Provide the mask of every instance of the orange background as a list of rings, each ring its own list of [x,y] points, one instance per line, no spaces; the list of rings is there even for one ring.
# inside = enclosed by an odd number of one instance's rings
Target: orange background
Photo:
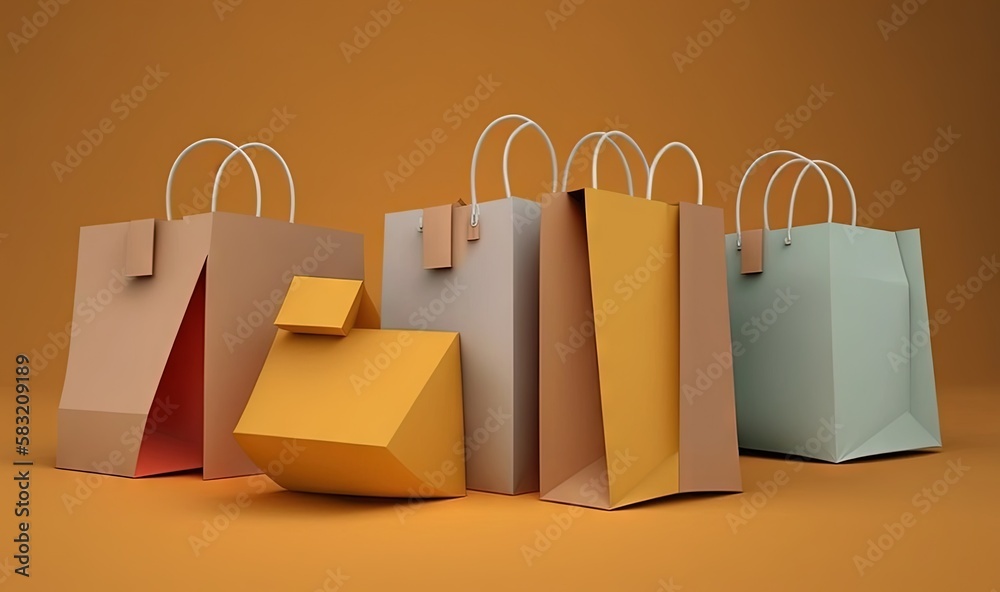
[[[929,308],[950,313],[933,339],[945,442],[945,452],[836,467],[809,464],[735,537],[724,518],[787,462],[744,456],[745,496],[710,496],[660,502],[617,513],[587,512],[531,567],[518,551],[566,507],[475,493],[466,499],[425,505],[402,525],[391,503],[256,492],[263,477],[202,483],[194,475],[135,481],[104,478],[90,500],[70,515],[59,499],[84,475],[53,470],[56,409],[66,360],[65,349],[33,375],[33,588],[176,589],[193,578],[216,581],[206,589],[315,589],[329,567],[351,576],[342,589],[656,589],[671,580],[684,590],[781,589],[990,589],[1000,587],[996,556],[997,431],[996,362],[1000,288],[990,281],[959,310],[949,291],[968,281],[997,250],[998,205],[994,189],[998,63],[995,3],[896,2],[915,12],[886,38],[877,22],[893,15],[893,2],[642,2],[513,0],[504,3],[400,1],[387,25],[348,62],[342,46],[391,2],[283,2],[204,0],[167,3],[69,2],[33,32],[23,22],[42,10],[34,0],[7,0],[0,10],[3,119],[7,136],[0,154],[0,263],[4,280],[1,358],[12,375],[15,354],[42,348],[71,321],[78,227],[163,215],[164,178],[178,151],[209,134],[243,142],[270,126],[276,110],[293,116],[268,138],[292,166],[298,192],[298,221],[365,233],[371,293],[379,294],[383,214],[469,198],[469,161],[479,131],[497,115],[518,111],[538,121],[553,138],[561,163],[581,134],[615,125],[633,136],[650,156],[666,141],[683,140],[697,152],[704,167],[707,204],[726,207],[728,230],[734,229],[735,195],[719,188],[753,151],[773,144],[838,163],[853,180],[861,212],[879,214],[871,225],[882,229],[922,229]],[[910,498],[960,457],[975,468],[862,578],[850,560],[881,527],[911,507]],[[540,140],[525,136],[511,158],[516,193],[529,198],[541,191],[548,165]],[[199,204],[191,188],[203,187],[226,152],[213,146],[187,160],[176,186],[174,215]],[[185,539],[244,490],[256,501],[197,559]],[[673,155],[660,166],[655,195],[690,199],[695,184],[688,163]],[[446,138],[405,180],[391,189],[384,175],[439,127]],[[288,196],[277,166],[260,157],[266,216],[286,217]],[[504,129],[481,154],[480,195],[498,198]],[[100,144],[60,180],[52,166],[108,117]],[[917,178],[908,162],[949,127],[961,137]],[[250,176],[242,174],[222,192],[223,210],[252,212]],[[795,221],[821,222],[825,208],[813,178]],[[481,77],[499,84],[461,121],[448,112],[475,92]],[[8,509],[17,492],[6,476],[0,491],[0,542],[15,534]],[[756,175],[747,195],[745,227],[759,227],[764,175]],[[157,65],[167,76],[132,107],[121,100]],[[604,155],[602,187],[624,189],[620,164]],[[790,183],[785,182],[771,209],[773,227],[785,220]],[[882,211],[874,196],[899,180],[906,191]],[[675,60],[700,35],[706,47],[680,70]],[[837,220],[850,214],[844,187],[835,181]],[[814,86],[833,94],[816,110],[804,108]],[[13,401],[6,396],[0,426],[13,430]],[[792,128],[780,121],[797,110],[809,119]],[[8,575],[0,586],[26,587],[24,579]],[[577,185],[590,185],[583,172],[574,170]],[[0,558],[10,555],[10,543],[0,543]]]

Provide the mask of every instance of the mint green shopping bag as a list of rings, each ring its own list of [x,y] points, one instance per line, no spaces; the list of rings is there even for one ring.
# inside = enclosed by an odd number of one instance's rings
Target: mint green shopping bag
[[[812,161],[790,151],[779,150],[761,156],[751,165],[738,190],[736,233],[725,236],[739,445],[744,448],[837,462],[879,454],[941,446],[919,230],[895,232],[857,227],[855,192],[841,169],[825,161]],[[775,153],[796,157],[776,170],[765,193],[765,229],[740,231],[740,205],[746,178],[761,161]],[[795,199],[802,176],[811,168],[822,174],[828,193],[828,223],[792,227]],[[775,179],[785,168],[798,162],[806,164],[793,189],[787,228],[770,231],[767,221],[767,199]],[[853,210],[851,225],[832,223],[832,191],[819,165],[829,166],[842,177],[850,190]]]

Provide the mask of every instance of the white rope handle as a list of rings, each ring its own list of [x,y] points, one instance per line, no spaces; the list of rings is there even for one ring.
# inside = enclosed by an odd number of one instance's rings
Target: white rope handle
[[[508,163],[511,146],[514,139],[521,131],[530,127],[535,129],[548,140],[548,137],[542,129],[535,122],[525,122],[515,129],[509,137],[505,145],[503,156],[503,177],[506,197],[512,197],[509,175]],[[557,161],[553,161],[553,168],[552,191],[556,193],[558,185],[558,172]],[[550,140],[548,141],[550,152],[554,157],[555,153]]]
[[[829,161],[816,159],[814,163],[832,168],[846,184],[850,195],[852,207],[851,226],[856,226],[857,218],[857,204],[855,191],[851,182],[844,172],[837,166]],[[806,173],[812,168],[803,166],[793,186],[788,219],[788,230],[786,238],[786,244],[790,244],[791,238],[791,230],[795,204],[796,199],[801,182]],[[764,229],[770,231],[767,207],[770,191],[776,178],[784,168],[790,165],[805,162],[799,158],[782,164],[772,176],[765,193]],[[832,194],[828,193],[828,223],[833,222],[833,199]]]
[[[567,188],[570,171],[570,167],[577,152],[587,141],[593,138],[602,136],[605,133],[598,131],[589,133],[582,137],[573,148],[570,153],[564,169],[561,191],[566,192]],[[631,169],[624,153],[618,144],[610,139],[608,141],[619,154],[626,172],[628,183],[628,191],[629,195],[634,195],[634,189]]]
[[[832,214],[832,190],[826,175],[815,162],[798,153],[788,150],[779,149],[764,154],[760,156],[749,166],[741,180],[737,193],[736,212],[736,242],[737,250],[740,250],[742,246],[741,235],[741,219],[740,215],[741,211],[742,195],[747,180],[757,165],[761,162],[769,157],[777,155],[784,155],[791,156],[807,163],[807,167],[815,169],[821,175],[830,200],[831,216]],[[790,233],[786,240],[786,245],[790,243]]]
[[[213,188],[211,211],[216,211],[220,181],[226,166],[238,153],[242,153],[244,148],[262,148],[268,151],[279,161],[285,172],[288,182],[290,197],[290,207],[289,222],[294,223],[296,201],[295,200],[295,190],[293,178],[287,163],[279,153],[269,145],[258,142],[249,142],[240,146],[229,155],[225,159],[217,172]],[[260,203],[258,199],[258,205],[257,216],[260,217]],[[258,195],[260,190],[258,184]]]
[[[218,143],[226,146],[235,151],[230,156],[238,152],[245,157],[253,175],[256,188],[256,214],[259,218],[261,211],[261,194],[259,178],[257,171],[250,158],[235,144],[227,140],[211,137],[199,140],[191,144],[187,147],[178,155],[173,164],[168,175],[166,186],[166,220],[172,220],[171,210],[172,206],[171,197],[174,177],[177,169],[180,163],[190,151],[199,146],[209,143]],[[214,210],[214,197],[213,199],[213,212]]]
[[[600,137],[595,148],[594,158],[592,160],[592,184],[594,188],[598,188],[598,159],[602,145],[606,141],[611,137],[619,137],[627,141],[638,153],[642,161],[648,179],[650,172],[650,168],[644,153],[635,141],[625,133],[618,130],[613,130],[603,133]]]
[[[647,188],[646,195],[647,199],[651,199],[653,182],[656,166],[663,155],[671,148],[678,148],[686,152],[693,162],[696,171],[698,183],[697,186],[697,205],[703,205],[703,176],[700,164],[693,150],[684,143],[675,141],[667,144],[660,149],[655,156],[649,167],[649,172],[647,182]]]
[[[768,205],[771,192],[774,184],[783,171],[793,165],[800,163],[805,163],[804,159],[797,158],[783,163],[778,167],[772,175],[765,190],[764,201],[764,230],[770,231],[768,209]],[[832,222],[833,216],[833,197],[831,189],[828,187],[827,195],[828,203],[828,223]],[[794,207],[794,196],[797,191],[801,177],[801,173],[793,188],[793,199],[790,204],[790,212]],[[822,164],[826,161],[815,160],[811,162],[818,164]],[[807,166],[800,172],[803,173],[812,169]]]
[[[556,190],[555,181],[558,175],[558,167],[555,149],[549,137],[540,126],[532,120],[522,115],[516,114],[509,114],[497,118],[486,127],[481,134],[474,149],[471,165],[470,183],[472,207],[471,212],[471,226],[476,227],[479,222],[479,207],[476,190],[476,172],[479,153],[489,131],[497,125],[507,120],[516,119],[526,123],[534,124],[533,127],[538,130],[547,143],[551,155],[554,183],[552,191]],[[506,172],[506,154],[505,156],[504,167]],[[508,198],[510,192],[508,184]]]

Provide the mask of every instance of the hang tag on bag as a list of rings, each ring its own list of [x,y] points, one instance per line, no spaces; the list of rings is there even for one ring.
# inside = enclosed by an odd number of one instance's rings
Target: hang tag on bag
[[[152,276],[153,272],[154,244],[154,219],[144,219],[130,221],[127,232],[124,273],[125,277],[145,277]]]
[[[763,269],[763,230],[761,229],[742,231],[742,244],[740,252],[741,262],[741,274],[745,275],[750,274],[762,273]]]
[[[423,269],[443,269],[452,267],[452,214],[455,207],[451,204],[423,209],[422,222]]]

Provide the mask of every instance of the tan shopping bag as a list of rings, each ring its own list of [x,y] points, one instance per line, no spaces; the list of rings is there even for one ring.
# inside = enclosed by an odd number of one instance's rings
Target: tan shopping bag
[[[663,153],[675,146],[692,152],[680,143],[670,143],[657,155],[650,170],[646,200],[598,189],[583,189],[544,197],[540,236],[540,466],[542,499],[606,509],[611,509],[662,496],[689,491],[740,491],[740,484],[726,287],[722,210],[701,205],[700,166],[698,204],[669,204],[648,200],[653,171]],[[619,132],[610,132],[610,137],[622,137],[640,151],[631,138]],[[596,186],[596,155],[593,181]]]
[[[294,188],[289,222],[260,218],[259,185],[257,216],[215,212],[219,174],[211,213],[185,216],[183,220],[170,220],[169,192],[174,172],[186,154],[205,143],[221,143],[235,150],[222,165],[247,148],[262,148],[283,159],[269,147],[255,142],[239,147],[212,137],[192,144],[179,155],[168,177],[167,220],[143,220],[81,228],[74,314],[77,331],[72,337],[65,382],[59,408],[56,467],[135,477],[202,467],[205,479],[259,473],[231,435],[254,384],[275,333],[272,321],[294,274],[363,279],[363,244],[361,235],[294,223]]]

